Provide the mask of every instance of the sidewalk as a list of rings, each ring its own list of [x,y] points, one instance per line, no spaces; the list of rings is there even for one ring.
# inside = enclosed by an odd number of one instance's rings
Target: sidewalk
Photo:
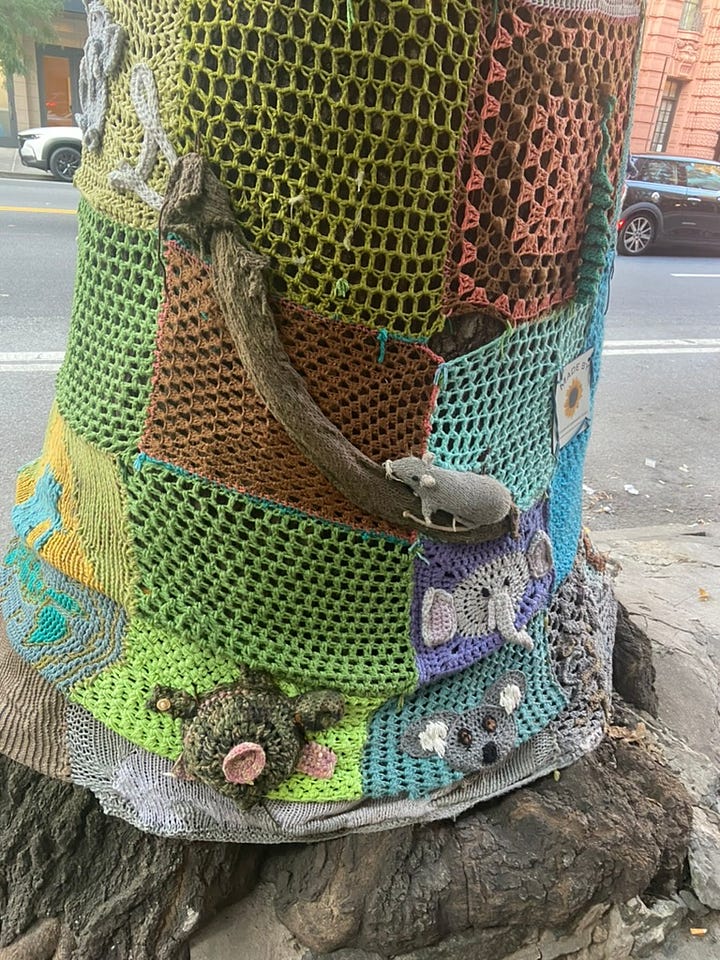
[[[50,174],[41,170],[27,167],[22,165],[17,149],[13,147],[0,147],[0,177],[25,178],[48,180],[53,180]]]
[[[671,768],[682,778],[697,808],[720,812],[718,773],[720,757],[720,543],[720,524],[634,528],[605,531],[592,535],[596,548],[610,555],[618,599],[652,640],[660,706],[658,722],[646,717],[650,737],[658,740]],[[192,941],[191,960],[300,960],[307,954],[274,916],[270,891],[263,883],[245,900],[225,910]],[[663,945],[641,955],[655,960],[716,960],[720,955],[720,915],[696,905],[698,910],[687,914]],[[704,936],[691,935],[691,928],[707,929]],[[720,861],[720,847],[714,852]]]

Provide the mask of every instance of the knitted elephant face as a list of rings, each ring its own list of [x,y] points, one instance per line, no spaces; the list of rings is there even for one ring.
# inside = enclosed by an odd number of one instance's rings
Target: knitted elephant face
[[[232,685],[219,686],[196,700],[182,691],[157,686],[148,705],[159,712],[183,718],[183,751],[173,772],[182,779],[203,781],[247,809],[297,771],[315,777],[326,779],[333,775],[336,758],[332,751],[318,743],[305,741],[305,730],[324,730],[340,720],[344,712],[343,698],[332,691],[316,691],[294,698],[287,697],[266,678],[257,676]]]
[[[452,592],[432,587],[425,591],[422,604],[422,637],[426,647],[437,647],[451,640],[456,633],[465,636],[481,636],[497,631],[505,641],[519,644],[529,650],[533,649],[533,640],[525,629],[518,629],[515,624],[517,608],[531,579],[545,576],[552,568],[552,546],[545,532],[538,531],[530,542],[527,552],[513,551],[480,567],[459,583]]]
[[[480,771],[497,763],[505,757],[515,745],[517,738],[516,710],[525,696],[526,682],[524,675],[518,671],[509,671],[496,681],[487,691],[480,705],[462,713],[440,712],[413,722],[405,730],[402,737],[402,749],[413,757],[422,758],[436,756],[442,758],[451,769],[467,773]]]

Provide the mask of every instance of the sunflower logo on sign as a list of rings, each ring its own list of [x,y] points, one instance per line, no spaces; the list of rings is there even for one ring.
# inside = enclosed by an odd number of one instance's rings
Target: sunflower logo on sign
[[[567,444],[579,433],[587,429],[590,423],[591,375],[593,350],[591,348],[567,364],[560,372],[556,381],[554,398],[553,450],[558,450]]]
[[[564,401],[564,412],[566,417],[572,418],[578,409],[584,393],[582,383],[575,377],[569,385],[566,390]]]

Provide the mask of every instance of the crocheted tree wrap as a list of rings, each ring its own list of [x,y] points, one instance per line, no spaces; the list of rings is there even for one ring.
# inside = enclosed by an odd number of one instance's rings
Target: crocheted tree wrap
[[[396,0],[352,0],[352,8],[324,1],[92,0],[102,30],[85,67],[83,126],[89,141],[80,172],[78,263],[68,346],[42,452],[19,472],[11,542],[0,577],[0,749],[94,790],[107,812],[165,836],[257,842],[309,839],[450,816],[571,762],[600,742],[609,703],[614,607],[609,581],[591,565],[581,535],[584,432],[557,448],[553,398],[563,368],[591,349],[590,393],[597,383],[632,77],[637,61],[640,5],[636,0],[450,1],[439,6]],[[444,479],[452,482],[460,520],[479,512],[477,473],[500,491],[502,512],[470,543],[453,529],[453,514],[434,509]],[[12,723],[19,682],[47,714],[46,724]],[[200,171],[213,196],[203,215],[185,184]],[[426,512],[445,519],[446,532],[424,526]],[[28,744],[17,731],[46,730],[39,745]],[[404,505],[385,511],[387,490]]]

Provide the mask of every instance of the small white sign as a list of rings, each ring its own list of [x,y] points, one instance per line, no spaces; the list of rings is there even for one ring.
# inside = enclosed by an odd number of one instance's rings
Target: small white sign
[[[558,378],[555,394],[554,449],[559,450],[578,434],[590,426],[590,387],[593,349],[590,349],[573,360],[562,370]]]

